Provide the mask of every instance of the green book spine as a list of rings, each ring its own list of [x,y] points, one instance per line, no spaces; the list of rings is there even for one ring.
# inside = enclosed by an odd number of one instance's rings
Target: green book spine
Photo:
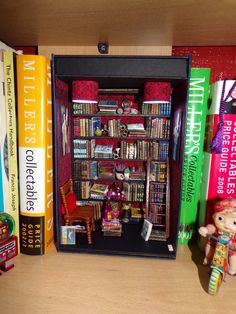
[[[182,244],[187,244],[193,237],[196,231],[197,212],[199,199],[202,162],[204,138],[206,122],[207,106],[209,90],[210,69],[206,68],[192,68],[190,74],[190,78],[188,92],[186,135],[184,153],[183,176],[181,196],[180,217],[180,221],[178,237],[178,242]]]

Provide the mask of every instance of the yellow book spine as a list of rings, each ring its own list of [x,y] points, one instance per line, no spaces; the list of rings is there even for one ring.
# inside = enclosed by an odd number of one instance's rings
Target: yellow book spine
[[[5,91],[6,118],[7,137],[8,151],[8,167],[9,189],[9,202],[8,213],[14,218],[15,222],[15,234],[19,239],[19,201],[18,192],[18,167],[17,144],[17,136],[16,113],[15,81],[14,64],[14,53],[10,51],[4,51],[3,54],[4,71]]]
[[[53,242],[53,219],[52,215],[53,201],[53,188],[52,183],[53,179],[52,162],[52,119],[51,88],[51,75],[50,62],[46,57],[31,55],[21,55],[17,57],[17,78],[18,112],[19,156],[19,175],[20,197],[20,235],[21,253],[36,255],[45,253]]]

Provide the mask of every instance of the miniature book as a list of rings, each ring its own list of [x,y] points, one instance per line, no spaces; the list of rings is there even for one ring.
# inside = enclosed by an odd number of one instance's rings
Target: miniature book
[[[142,231],[141,234],[142,238],[146,241],[148,241],[151,233],[153,224],[149,221],[146,219],[145,218],[143,225]]]

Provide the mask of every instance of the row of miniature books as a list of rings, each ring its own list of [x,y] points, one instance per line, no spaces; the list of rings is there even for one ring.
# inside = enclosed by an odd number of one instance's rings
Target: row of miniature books
[[[166,204],[160,203],[150,203],[150,213],[154,215],[161,215],[165,214],[166,210]]]
[[[100,162],[96,161],[87,161],[81,160],[83,161],[78,160],[74,160],[73,165],[73,174],[74,180],[87,179],[97,179],[99,178],[100,168]],[[111,169],[107,169],[107,171],[109,170]]]
[[[73,172],[74,178],[75,180],[86,179],[92,179],[96,180],[103,179],[108,179],[113,180],[115,179],[116,163],[114,163],[103,161],[94,161],[74,160],[73,165]],[[129,171],[129,180],[144,180],[146,176],[146,174],[145,170],[143,166],[133,166],[131,167],[125,167],[130,170]]]
[[[79,139],[73,139],[73,150],[74,158],[82,159],[85,158],[95,158],[112,159],[113,157],[116,159],[120,158],[123,159],[132,159],[147,160],[150,156],[150,158],[162,161],[166,161],[168,156],[169,150],[169,141],[160,140],[151,142],[142,140],[140,140],[131,143],[123,140],[120,143],[121,148],[117,148],[121,151],[115,155],[112,154],[115,149],[112,144],[110,145],[104,145],[96,144],[95,138],[91,140]]]
[[[150,167],[150,172],[157,173],[166,173],[167,171],[167,163],[165,162],[158,162],[152,161]]]
[[[134,159],[147,160],[149,157],[156,160],[166,161],[168,156],[169,150],[169,141],[162,141],[164,140],[155,141],[151,142],[143,140],[139,140],[134,143],[130,143],[126,141],[121,141],[120,156],[121,159]]]
[[[98,112],[98,107],[102,112],[107,107],[109,108],[110,108],[112,113],[114,113],[117,111],[117,103],[114,103],[113,107],[111,102],[106,105],[108,106],[105,105],[105,103],[100,101],[98,105],[97,104],[85,103],[73,103],[73,114],[75,115],[88,114],[94,114]],[[167,102],[163,103],[142,103],[141,108],[142,115],[143,114],[155,114],[169,116],[171,112],[171,104],[170,102]],[[116,110],[114,110],[114,106],[115,108]]]
[[[101,117],[93,117],[89,118],[73,117],[73,129],[74,137],[90,137],[97,136],[96,130],[104,128],[108,131],[108,137],[118,137],[122,136],[135,137],[148,137],[153,138],[168,139],[170,135],[170,119],[164,118],[151,118],[147,119],[146,124],[146,130],[143,123],[134,123],[122,124],[120,119],[110,119],[107,123],[102,125]],[[122,132],[125,130],[126,132]]]
[[[73,115],[90,114],[96,114],[98,110],[98,107],[96,103],[80,103],[74,102],[73,105]]]
[[[142,103],[142,105],[141,110],[142,114],[154,114],[161,115],[170,116],[171,112],[171,104],[170,102],[166,102],[164,103]]]
[[[109,184],[93,183],[89,181],[78,181],[74,182],[74,190],[78,200],[79,199],[85,200],[90,198],[92,199],[99,200],[103,200],[107,199],[107,193],[109,189]],[[145,184],[143,183],[136,183],[122,182],[123,184],[123,191],[125,199],[125,200],[130,201],[144,202],[145,190]]]
[[[154,192],[150,189],[149,197],[149,201],[155,203],[165,203],[166,199],[166,193],[160,192]]]
[[[101,228],[104,236],[116,236],[120,237],[122,233],[122,225],[118,219],[112,219],[110,220],[102,218]]]
[[[171,120],[168,118],[158,118],[160,117],[154,118],[154,119],[150,117],[146,122],[146,131],[149,137],[153,138],[168,139],[170,136],[170,130]]]
[[[109,132],[107,136],[112,137],[119,137],[125,135],[121,130],[127,129],[126,136],[143,136],[147,137],[147,134],[142,123],[134,123],[122,124],[121,119],[110,119],[104,124],[102,121],[101,117],[96,116],[96,117],[87,118],[77,117],[73,117],[73,125],[74,137],[85,137],[98,136],[95,131],[98,129],[105,129]]]
[[[91,119],[87,118],[75,117],[73,119],[73,127],[74,137],[78,137],[95,136],[97,128],[101,129],[101,118],[99,117],[92,117]]]
[[[146,193],[145,184],[143,183],[136,183],[123,182],[123,189],[125,197],[125,200],[130,201],[134,201],[143,202],[145,197],[145,191]]]
[[[149,193],[149,201],[153,203],[165,203],[166,201],[166,184],[164,183],[150,182]]]
[[[154,141],[150,144],[150,148],[149,155],[152,159],[162,161],[166,161],[168,157],[169,151],[169,141],[160,140],[158,141]]]
[[[96,131],[99,130],[107,130],[107,132],[106,136],[113,137],[120,137],[121,135],[121,120],[119,119],[110,119],[106,122],[108,123],[102,124],[102,122],[101,117],[96,116],[96,117],[87,118],[75,117],[73,119],[73,132],[74,137],[88,137],[99,136],[104,135],[101,133],[97,134]]]
[[[154,182],[150,182],[150,192],[155,193],[166,193],[166,184],[164,183]]]

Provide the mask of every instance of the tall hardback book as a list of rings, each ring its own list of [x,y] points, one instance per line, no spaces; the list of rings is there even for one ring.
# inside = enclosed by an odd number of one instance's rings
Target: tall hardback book
[[[18,156],[17,152],[18,148],[17,141],[16,109],[16,89],[15,82],[16,78],[15,71],[15,53],[12,51],[4,51],[3,54],[4,76],[5,105],[6,112],[5,123],[6,121],[7,146],[6,155],[8,167],[8,207],[4,210],[7,212],[14,218],[15,224],[15,228],[14,233],[19,239],[19,206],[18,173]]]
[[[7,211],[8,209],[9,199],[8,195],[9,187],[8,172],[7,141],[6,116],[7,112],[6,109],[4,81],[4,76],[3,53],[5,51],[15,51],[11,47],[0,41],[0,127],[1,125],[0,132],[0,212]]]
[[[184,152],[183,175],[183,181],[181,195],[180,222],[178,236],[178,242],[182,244],[187,244],[192,239],[196,232],[196,224],[199,201],[200,185],[204,140],[205,128],[206,124],[207,104],[209,95],[209,91],[210,69],[206,68],[192,68],[190,71],[190,77],[188,95],[186,133]]]
[[[0,212],[4,212],[8,207],[8,188],[9,184],[8,177],[8,163],[7,144],[7,140],[6,117],[6,108],[5,101],[4,78],[4,73],[3,58],[3,54],[1,50],[0,52],[0,82],[1,86],[0,91],[0,142]]]
[[[235,130],[236,120],[236,80],[225,80],[227,81],[220,80],[211,85],[209,104],[209,109],[207,117],[205,142],[203,159],[202,178],[200,196],[200,206],[198,222],[200,226],[212,223],[212,216],[214,212],[214,205],[217,200],[232,197],[236,197],[236,134]],[[221,152],[216,152],[212,151],[212,144],[219,131],[221,117],[223,119],[223,123],[221,127],[221,135],[218,139],[218,142],[222,145]],[[223,109],[221,106],[221,100],[223,100]],[[201,241],[199,243],[202,249]]]
[[[52,128],[51,71],[50,60],[43,56],[29,55],[22,55],[16,57],[17,71],[18,120],[19,152],[19,178],[20,200],[20,247],[22,253],[33,255],[40,255],[46,253],[53,242],[53,161]]]

